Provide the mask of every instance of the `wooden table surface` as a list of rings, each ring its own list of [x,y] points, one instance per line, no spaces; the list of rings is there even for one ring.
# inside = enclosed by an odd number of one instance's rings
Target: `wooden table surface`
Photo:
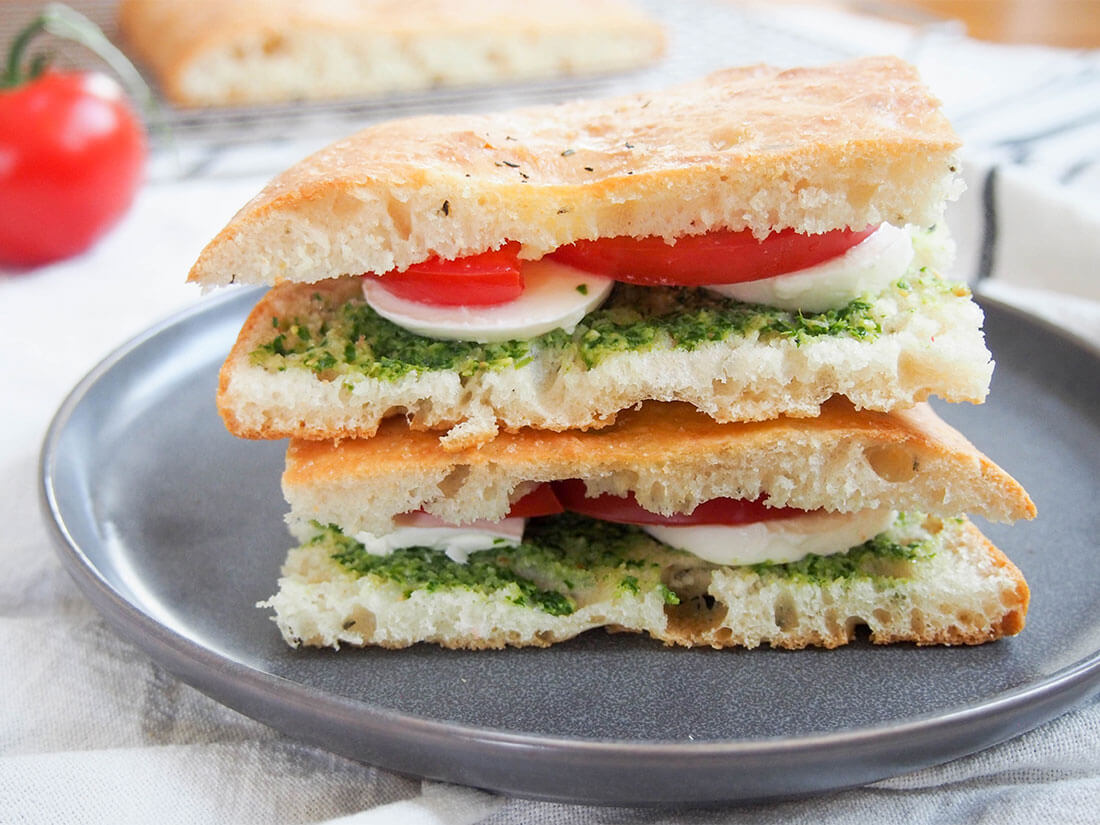
[[[1032,43],[1081,48],[1100,48],[1100,0],[894,0],[894,4],[919,8],[941,17],[961,20],[966,25],[968,34],[979,39],[1008,43]],[[864,5],[871,9],[876,3],[851,3],[856,7]]]

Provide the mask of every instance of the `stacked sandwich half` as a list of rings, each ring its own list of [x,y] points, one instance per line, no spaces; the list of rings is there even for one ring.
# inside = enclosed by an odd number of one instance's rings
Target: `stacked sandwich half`
[[[804,70],[736,69],[653,94],[478,116],[416,118],[374,126],[319,152],[274,180],[207,247],[190,276],[203,284],[274,283],[252,312],[220,375],[219,407],[231,432],[247,438],[291,438],[283,484],[296,539],[270,607],[290,644],[407,646],[420,641],[470,648],[549,644],[597,627],[644,632],[665,642],[692,645],[841,646],[866,625],[874,642],[981,643],[1022,629],[1029,593],[1020,572],[965,518],[971,512],[1000,522],[1032,517],[1035,509],[1020,485],[931,412],[926,397],[981,403],[993,369],[969,291],[941,275],[951,255],[941,213],[958,189],[955,135],[910,67],[885,57]]]

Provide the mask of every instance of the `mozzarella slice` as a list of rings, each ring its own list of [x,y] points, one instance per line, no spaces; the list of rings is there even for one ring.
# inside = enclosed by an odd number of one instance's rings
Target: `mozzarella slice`
[[[878,509],[847,513],[810,512],[804,515],[737,526],[713,525],[639,525],[645,532],[664,543],[719,565],[747,565],[765,562],[782,563],[797,561],[810,554],[829,555],[843,552],[866,541],[886,529],[895,520],[896,512],[888,509]]]
[[[709,285],[707,289],[739,301],[761,304],[782,309],[818,312],[843,307],[862,294],[878,294],[888,285],[905,274],[913,258],[913,246],[908,230],[883,223],[876,231],[842,255],[814,266],[775,277],[728,285]]]
[[[411,547],[424,547],[443,552],[456,563],[465,564],[470,554],[478,551],[506,546],[511,547],[521,544],[526,518],[512,517],[496,521],[476,521],[460,526],[450,525],[428,514],[416,513],[397,517],[397,526],[393,532],[380,536],[366,532],[357,533],[354,538],[362,544],[369,554],[382,556],[389,555],[399,549]]]
[[[716,564],[735,566],[765,562],[782,563],[797,561],[810,554],[827,555],[843,552],[866,541],[889,527],[897,514],[887,508],[849,513],[812,512],[789,518],[736,526],[714,525],[638,525],[656,540]],[[457,563],[466,564],[470,554],[487,549],[518,546],[522,541],[526,518],[510,517],[495,521],[482,520],[456,526],[425,513],[411,513],[396,517],[394,531],[383,536],[362,531],[354,536],[371,555],[386,556],[401,548],[424,547],[442,552]]]
[[[489,306],[442,306],[426,304],[397,297],[384,288],[376,278],[363,278],[363,291],[367,302],[378,314],[410,332],[431,338],[483,342],[529,339],[557,328],[571,332],[585,315],[604,301],[614,285],[613,279],[586,272],[551,260],[523,261],[522,270],[525,286],[521,297],[507,303]]]

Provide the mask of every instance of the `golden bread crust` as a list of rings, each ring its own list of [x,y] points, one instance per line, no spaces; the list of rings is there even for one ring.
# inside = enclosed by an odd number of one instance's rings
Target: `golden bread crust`
[[[945,199],[956,194],[956,135],[913,68],[894,58],[868,58],[825,67],[783,70],[765,66],[731,69],[661,92],[480,115],[421,117],[378,124],[329,146],[279,176],[241,210],[201,254],[189,279],[207,285],[241,282],[314,281],[347,273],[383,272],[438,255],[447,258],[480,252],[509,240],[520,241],[524,257],[533,259],[574,240],[621,235],[676,237],[721,228],[753,230],[759,237],[786,226],[807,232],[884,223],[935,223]]]
[[[658,513],[689,512],[702,501],[721,496],[749,498],[765,495],[772,505],[849,511],[873,507],[919,510],[947,515],[971,511],[1002,522],[1033,517],[1036,509],[1021,485],[939,418],[927,405],[894,414],[857,411],[844,399],[835,398],[824,405],[818,418],[720,424],[682,403],[651,403],[620,413],[614,425],[599,430],[552,432],[527,429],[499,435],[481,447],[448,452],[433,433],[410,430],[402,419],[385,420],[374,438],[333,441],[290,440],[282,487],[297,519],[341,524],[356,531],[387,532],[392,516],[422,508],[452,522],[501,517],[529,483],[582,477],[591,492],[634,493],[642,505]]]

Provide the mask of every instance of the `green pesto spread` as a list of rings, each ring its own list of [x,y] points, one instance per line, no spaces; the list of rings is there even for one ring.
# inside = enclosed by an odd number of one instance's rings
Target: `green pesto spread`
[[[318,531],[309,544],[324,546],[344,569],[358,576],[372,575],[403,585],[406,598],[418,589],[430,592],[451,588],[463,588],[486,594],[498,591],[512,592],[511,600],[518,605],[536,608],[552,615],[569,615],[577,608],[576,596],[609,587],[637,595],[642,589],[658,591],[667,603],[677,604],[676,596],[660,583],[660,563],[645,556],[652,542],[636,528],[592,520],[586,517],[567,513],[558,516],[530,519],[521,545],[505,546],[470,553],[466,564],[457,563],[439,551],[421,547],[399,549],[386,556],[370,555],[361,543],[343,534],[336,526],[313,525]]]
[[[392,382],[407,375],[436,371],[453,371],[465,378],[479,372],[521,368],[539,357],[551,371],[594,367],[613,354],[662,348],[688,350],[738,337],[763,340],[790,339],[799,344],[822,335],[872,340],[881,334],[884,321],[870,296],[854,300],[843,308],[817,313],[804,313],[739,302],[699,288],[649,287],[618,284],[602,306],[587,315],[570,334],[560,328],[532,339],[481,344],[474,342],[437,340],[411,333],[379,316],[359,297],[335,306],[319,293],[293,318],[273,318],[269,338],[251,353],[252,363],[272,372],[304,367],[326,380],[354,374]],[[924,300],[938,300],[948,293],[958,294],[959,287],[930,274],[897,282],[892,288],[899,296],[918,291]]]
[[[522,544],[512,547],[505,546],[471,553],[466,564],[458,564],[442,552],[421,547],[401,549],[384,556],[368,554],[363,545],[331,525],[313,524],[317,531],[308,544],[322,546],[343,569],[354,576],[374,576],[402,585],[406,599],[415,591],[433,592],[458,587],[487,595],[502,591],[513,603],[555,615],[570,615],[581,601],[593,595],[642,597],[655,591],[667,605],[680,604],[680,596],[663,583],[661,573],[672,566],[713,569],[717,566],[662,544],[637,527],[606,522],[571,513],[529,520]],[[766,578],[776,576],[817,583],[858,578],[904,578],[911,563],[930,559],[934,554],[929,540],[900,543],[886,532],[846,552],[825,557],[811,555],[797,562],[782,564],[758,564],[739,569]]]
[[[930,560],[935,554],[929,540],[900,543],[884,532],[844,553],[825,556],[810,554],[798,561],[781,564],[764,563],[752,565],[748,568],[763,578],[773,576],[820,584],[831,581],[860,578],[903,578],[908,569],[906,563]]]

